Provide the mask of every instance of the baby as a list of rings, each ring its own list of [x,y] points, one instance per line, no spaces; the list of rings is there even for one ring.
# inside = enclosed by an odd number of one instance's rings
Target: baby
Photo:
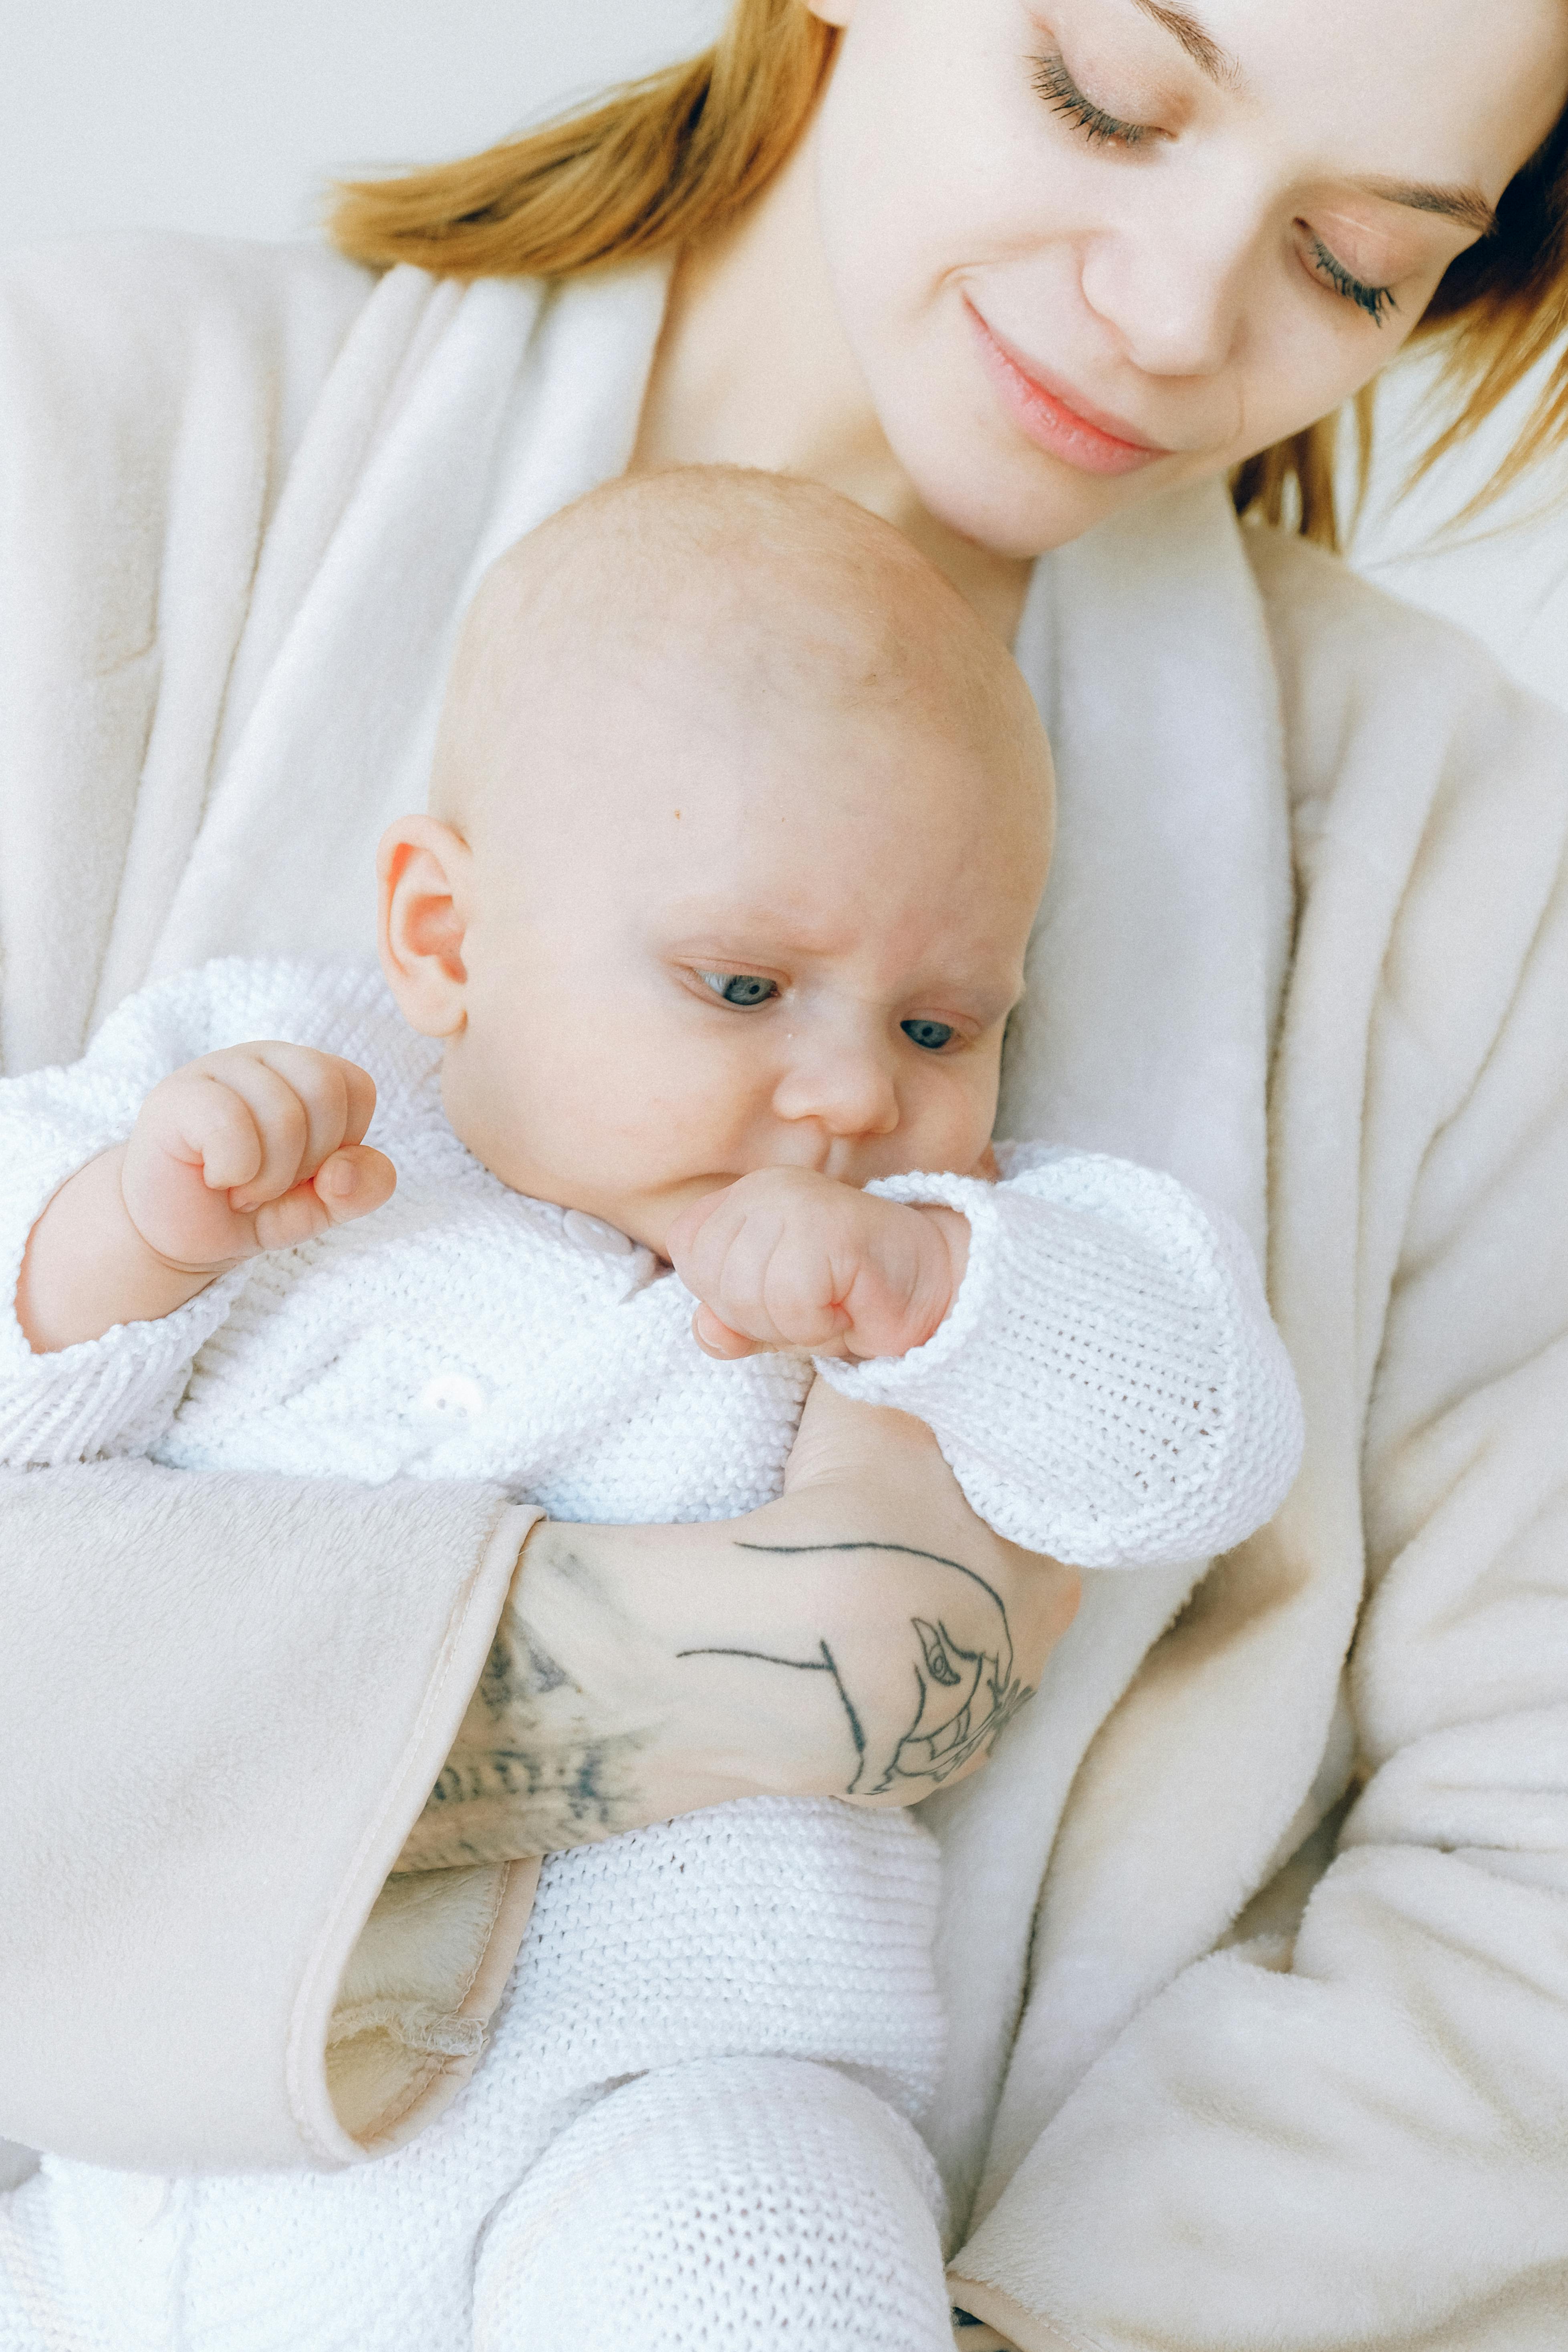
[[[1050,756],[1019,674],[953,591],[894,531],[826,491],[771,477],[714,470],[624,480],[564,510],[493,567],[467,622],[442,721],[429,814],[394,824],[380,848],[381,971],[225,962],[162,982],[119,1008],[80,1064],[0,1087],[0,1248],[16,1309],[0,1328],[0,1459],[24,1465],[136,1451],[185,1467],[491,1479],[559,1519],[663,1522],[737,1516],[773,1497],[812,1377],[928,1422],[972,1506],[1010,1540],[1088,1568],[1174,1562],[1226,1549],[1271,1514],[1293,1474],[1300,1437],[1293,1386],[1244,1243],[1168,1177],[1034,1142],[991,1147],[1002,1045],[1050,851]],[[532,1927],[482,2067],[444,2117],[415,2145],[351,2175],[188,2184],[182,2323],[195,2342],[240,2278],[265,2278],[280,2345],[335,2345],[329,2309],[353,2346],[767,2344],[922,2347],[948,2340],[935,2251],[942,2195],[912,2125],[932,2095],[942,2034],[930,1958],[935,1848],[910,1813],[760,1798],[548,1859]],[[845,1685],[846,1794],[925,1793],[994,1738],[1020,1700],[1003,1623],[954,1610],[920,1622],[914,1716],[896,1748],[869,1753]],[[110,2296],[143,2256],[95,2223]],[[766,1675],[813,1661],[722,1654],[714,1670]],[[716,2209],[729,2216],[692,2251],[673,2215]],[[784,2317],[758,2316],[763,2273]]]

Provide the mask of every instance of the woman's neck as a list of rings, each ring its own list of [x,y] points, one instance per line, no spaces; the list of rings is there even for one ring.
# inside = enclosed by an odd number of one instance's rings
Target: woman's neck
[[[792,473],[837,489],[900,528],[946,575],[1007,644],[1013,640],[1027,586],[1029,565],[965,541],[929,514],[889,445],[837,314],[817,224],[809,137],[763,192],[727,229],[684,257],[678,269],[643,411],[633,466],[642,468],[684,464],[735,464]]]

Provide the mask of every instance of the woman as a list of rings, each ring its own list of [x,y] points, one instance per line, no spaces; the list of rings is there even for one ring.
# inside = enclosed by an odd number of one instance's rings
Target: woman
[[[1277,1524],[1211,1572],[1092,1591],[994,1765],[927,1809],[944,1839],[952,2051],[933,2137],[955,2203],[953,2297],[1019,2347],[1546,2347],[1567,2305],[1563,1665],[1557,1527],[1567,1280],[1552,1179],[1567,1172],[1563,730],[1458,638],[1388,604],[1284,531],[1237,528],[1232,505],[1332,536],[1331,417],[1420,326],[1453,327],[1462,424],[1474,424],[1549,346],[1565,310],[1557,221],[1568,33],[1560,0],[1500,0],[1479,43],[1465,0],[742,0],[717,54],[558,132],[347,199],[337,234],[356,261],[169,247],[19,267],[6,303],[11,542],[5,572],[8,795],[0,878],[8,1067],[73,1054],[91,1020],[150,971],[215,952],[359,943],[342,879],[421,775],[449,631],[478,567],[532,520],[622,465],[731,459],[811,473],[899,521],[1013,642],[1050,724],[1064,779],[1058,861],[1012,1059],[1004,1123],[1169,1164],[1251,1222],[1306,1396],[1309,1461]],[[733,1630],[803,1612],[863,1660],[870,1707],[896,1712],[900,1627],[929,1600],[930,1559],[859,1585],[815,1567],[760,1588],[730,1528],[535,1531],[471,1492],[366,1493],[87,1469],[24,1480],[9,1496],[11,1842],[0,2130],[136,2172],[345,2161],[419,2130],[463,2076],[525,1926],[528,1854],[757,1788],[833,1786],[825,1719],[727,1720],[659,1645],[661,1573]],[[977,1528],[919,1439],[847,1418],[808,1428],[767,1539],[984,1559],[1042,1657],[1067,1598]],[[23,2309],[42,2310],[35,2182],[0,2222]],[[508,1700],[467,1706],[497,1628]],[[536,1641],[571,1682],[514,1671]]]

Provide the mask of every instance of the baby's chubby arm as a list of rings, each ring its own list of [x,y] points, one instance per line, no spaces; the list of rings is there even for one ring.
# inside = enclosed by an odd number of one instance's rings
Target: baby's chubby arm
[[[674,1268],[700,1303],[693,1318],[694,1337],[708,1354],[735,1360],[766,1349],[799,1349],[819,1357],[849,1360],[901,1356],[930,1340],[946,1318],[963,1279],[969,1255],[968,1218],[949,1207],[893,1202],[807,1170],[782,1167],[754,1171],[686,1208],[672,1226],[668,1246]]]
[[[375,1086],[366,1071],[338,1055],[282,1042],[232,1045],[191,1061],[151,1088],[128,1142],[97,1155],[60,1187],[31,1230],[16,1290],[16,1315],[32,1351],[45,1355],[101,1336],[117,1325],[160,1320],[193,1299],[220,1274],[264,1251],[288,1247],[379,1208],[395,1188],[395,1171],[384,1155],[362,1141],[374,1109]]]

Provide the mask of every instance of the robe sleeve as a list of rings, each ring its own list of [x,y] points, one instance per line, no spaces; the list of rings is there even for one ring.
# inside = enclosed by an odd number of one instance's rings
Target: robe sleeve
[[[1072,2090],[953,2264],[953,2299],[1029,2352],[1544,2352],[1562,2342],[1568,2296],[1568,768],[1563,727],[1501,684],[1453,739],[1382,966],[1365,1069],[1360,1345],[1370,1360],[1363,1463],[1368,1585],[1349,1671],[1359,1754],[1351,1807],[1295,1931],[1214,1952],[1152,1999]],[[1342,847],[1365,877],[1374,843],[1352,839],[1342,818]],[[1395,1192],[1405,1206],[1385,1255],[1380,1223]]]
[[[13,1473],[0,1486],[0,2139],[145,2171],[345,2164],[420,2126],[465,2075],[522,1932],[537,1865],[440,1874],[414,1922],[405,1881],[382,1885],[444,1759],[481,1670],[531,1518],[489,1488],[197,1476],[122,1461]],[[128,237],[6,255],[0,287],[0,1057],[11,1076],[79,1056],[100,1015],[134,983],[195,834],[259,546],[305,416],[372,284],[327,250]]]
[[[376,1901],[456,1735],[486,1659],[532,1514],[480,1487],[192,1475],[120,1461],[0,1477],[0,1769],[7,1796],[0,1815],[0,2137],[113,2166],[158,2172],[346,2163],[424,2123],[467,2074],[525,1924],[536,1865],[451,1873],[426,1882],[420,1935],[407,1934],[403,1881]]]

